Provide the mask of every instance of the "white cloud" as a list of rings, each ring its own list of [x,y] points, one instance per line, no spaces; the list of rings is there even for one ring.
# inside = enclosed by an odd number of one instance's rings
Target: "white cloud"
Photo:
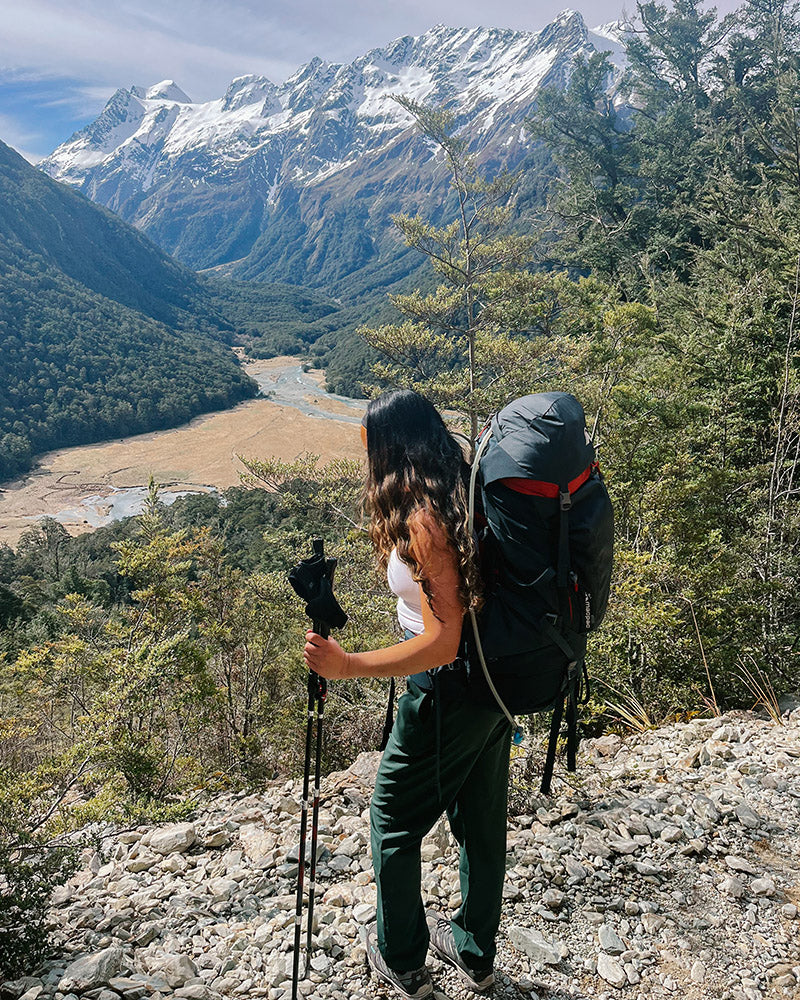
[[[31,163],[36,163],[42,157],[30,150],[41,140],[41,135],[35,131],[20,127],[19,122],[6,114],[0,113],[0,140],[13,148]]]
[[[62,108],[77,118],[89,116],[97,113],[97,109],[108,101],[114,92],[115,88],[111,86],[76,86],[57,97],[52,97],[41,102],[43,107],[54,108]]]
[[[489,10],[483,0],[396,0],[388,5],[369,0],[270,0],[264,5],[246,0],[173,0],[167,5],[151,0],[109,3],[105,0],[0,0],[0,66],[34,70],[42,75],[83,80],[95,86],[145,85],[171,77],[196,101],[218,96],[232,77],[249,72],[261,72],[279,83],[316,54],[331,61],[346,61],[401,34],[419,34],[438,22],[469,26],[481,23],[532,30],[540,28],[564,6],[565,0],[546,0],[532,8],[528,0],[496,0]],[[620,12],[622,0],[588,0],[582,6],[590,23],[608,20]]]
[[[107,7],[96,0],[85,0],[68,6],[52,0],[31,0],[11,6],[0,0],[0,65],[26,71],[31,75],[79,79],[95,85],[126,86],[136,83],[145,85],[168,77],[173,78],[194,98],[204,100],[216,95],[232,77],[248,71],[267,72],[283,78],[295,70],[296,59],[285,61],[279,52],[259,45],[259,36],[265,34],[258,18],[237,16],[236,5],[175,3],[168,17],[157,17],[144,4],[134,9],[122,3]]]

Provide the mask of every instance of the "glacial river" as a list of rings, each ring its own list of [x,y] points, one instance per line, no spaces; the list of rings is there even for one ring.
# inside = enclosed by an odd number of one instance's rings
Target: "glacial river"
[[[327,419],[334,419],[346,422],[360,424],[366,408],[366,401],[325,392],[320,386],[318,378],[306,373],[300,365],[294,365],[248,372],[257,381],[263,395],[279,405],[294,408],[307,415]],[[335,404],[335,409],[330,408]]]

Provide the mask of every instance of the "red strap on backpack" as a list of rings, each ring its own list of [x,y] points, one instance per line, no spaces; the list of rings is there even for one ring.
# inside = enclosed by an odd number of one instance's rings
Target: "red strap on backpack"
[[[558,499],[560,490],[558,484],[524,478],[509,477],[499,480],[503,485],[516,492],[523,494],[553,499]],[[568,490],[570,494],[575,493],[590,477],[593,471],[598,469],[598,463],[594,462],[574,479],[568,483]]]

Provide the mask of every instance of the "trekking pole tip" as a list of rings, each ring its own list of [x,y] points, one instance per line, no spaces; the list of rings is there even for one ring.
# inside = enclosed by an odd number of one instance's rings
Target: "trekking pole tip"
[[[523,732],[521,728],[517,727],[514,732],[512,739],[515,746],[521,745],[523,741]]]

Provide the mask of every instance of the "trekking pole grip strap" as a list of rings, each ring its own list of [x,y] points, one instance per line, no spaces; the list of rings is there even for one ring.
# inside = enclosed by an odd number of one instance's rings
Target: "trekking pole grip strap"
[[[309,670],[308,680],[307,684],[309,697],[319,701],[325,701],[327,694],[327,679],[321,676],[312,670]]]

